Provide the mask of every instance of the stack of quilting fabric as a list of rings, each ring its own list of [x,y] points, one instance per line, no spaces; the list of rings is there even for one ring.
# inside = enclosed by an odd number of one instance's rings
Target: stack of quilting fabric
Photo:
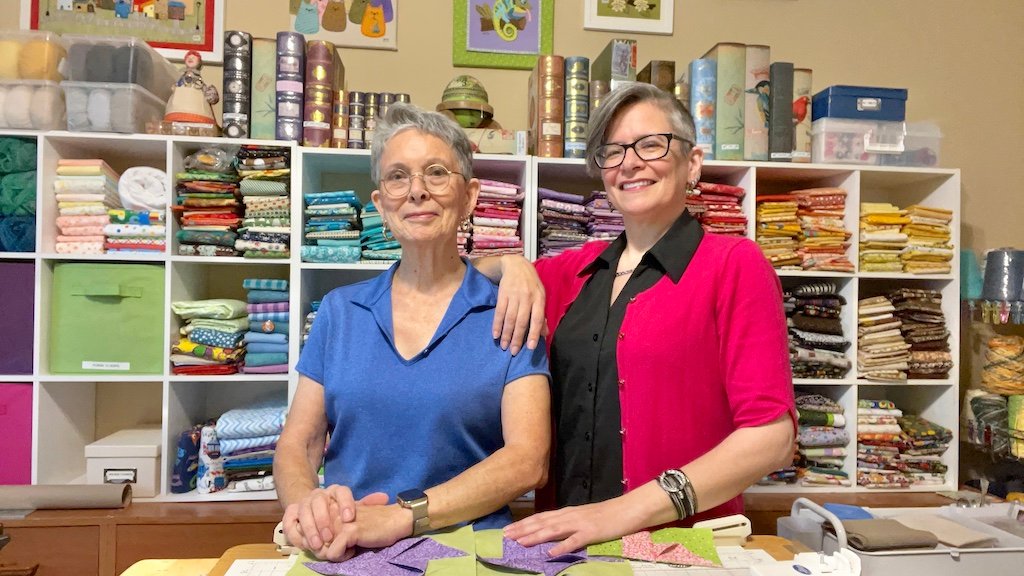
[[[911,221],[903,226],[902,231],[908,237],[906,249],[901,254],[905,272],[917,274],[950,274],[954,248],[951,243],[951,231],[949,225],[953,218],[953,210],[917,205],[912,205],[906,209],[906,215]]]
[[[287,373],[288,369],[289,296],[287,280],[277,279],[244,279],[243,288],[247,290],[248,331],[243,335],[246,346],[246,355],[244,364],[241,369],[243,373],[278,374]]]
[[[942,379],[947,377],[953,366],[952,357],[948,343],[949,331],[946,326],[942,306],[941,294],[938,290],[902,288],[890,293],[889,298],[895,309],[895,314],[900,320],[903,339],[909,346],[909,356],[907,364],[908,378],[919,379]]]
[[[892,401],[860,399],[858,403],[857,445],[857,485],[869,488],[906,488],[912,484],[912,480],[899,470],[900,447],[904,439],[898,420],[903,414]]]
[[[228,491],[260,491],[274,489],[273,478],[273,460],[277,443],[282,432],[287,410],[286,403],[281,401],[268,401],[246,407],[229,410],[217,418],[216,429],[220,449],[221,463]]]
[[[756,240],[765,256],[776,269],[800,269],[802,260],[798,252],[798,242],[801,236],[801,228],[797,214],[798,208],[795,195],[789,194],[758,196],[756,212]]]
[[[172,372],[177,375],[226,375],[236,373],[245,353],[243,338],[249,325],[245,302],[232,299],[209,299],[203,300],[172,302],[172,311],[187,322],[180,330],[181,336],[178,342],[172,345],[171,354]]]
[[[180,228],[175,235],[178,245],[178,254],[189,256],[238,256],[235,246],[237,238],[237,230],[242,220],[240,216],[241,205],[238,198],[239,177],[233,164],[234,156],[221,148],[212,147],[199,150],[185,159],[185,171],[176,175],[176,201],[173,209],[178,215]]]
[[[361,260],[377,262],[382,261],[393,261],[401,259],[402,250],[400,245],[389,232],[385,232],[382,218],[375,205],[371,202],[365,206],[360,215],[361,226],[360,243],[362,249]]]
[[[590,240],[613,240],[623,232],[624,228],[623,216],[611,205],[605,190],[597,190],[592,193],[585,205],[589,218],[587,225],[587,235]]]
[[[903,264],[900,256],[907,245],[907,235],[902,230],[903,225],[911,223],[905,211],[889,203],[874,203],[866,202],[861,204],[859,254],[860,272],[903,272]]]
[[[860,300],[858,304],[858,377],[871,381],[897,383],[905,382],[908,366],[910,345],[904,340],[901,330],[902,322],[895,314],[896,308],[886,296],[876,296]]]
[[[897,418],[899,426],[903,432],[904,440],[900,447],[900,457],[897,463],[899,470],[916,485],[941,485],[945,483],[945,474],[949,468],[941,459],[952,440],[952,431],[917,415],[905,415]]]
[[[477,204],[473,212],[473,220],[471,240],[469,246],[469,258],[509,254],[523,255],[523,243],[519,231],[522,208],[523,193],[517,185],[493,180],[481,179],[480,193]]]
[[[686,202],[687,209],[697,218],[706,232],[742,237],[746,235],[747,218],[742,211],[741,203],[745,193],[745,189],[741,187],[707,182],[699,182],[696,187],[695,193],[688,195]]]
[[[792,370],[794,378],[823,378],[840,379],[845,377],[851,365],[851,360],[844,354],[850,343],[844,334],[840,318],[842,309],[846,302],[834,282],[823,281],[801,285],[785,292],[784,306],[787,314],[789,330],[789,345]]]
[[[795,399],[799,420],[798,446],[800,483],[805,486],[849,486],[852,482],[843,468],[850,438],[846,425],[843,407],[836,401],[820,394],[798,393]]]
[[[359,215],[362,204],[353,190],[304,193],[305,209],[304,244],[301,248],[301,259],[305,262],[330,263],[351,263],[358,262],[361,256],[360,233],[358,229]]]
[[[304,346],[307,341],[319,308],[322,300],[315,300],[310,302],[310,310],[305,317],[303,326],[302,335],[301,346]]]
[[[538,197],[540,201],[539,212],[539,256],[553,256],[580,246],[588,240],[587,226],[591,222],[582,196],[545,188],[538,188]]]
[[[802,259],[802,269],[810,270],[853,273],[856,268],[846,255],[851,234],[844,226],[846,191],[840,188],[832,187],[799,190],[793,192],[798,206],[798,215],[802,231],[798,252]]]
[[[100,254],[105,252],[106,233],[105,228],[109,222],[108,210],[121,208],[121,201],[117,191],[119,175],[103,159],[59,159],[54,184],[59,216],[56,221],[59,232],[55,245],[55,252],[63,254]]]
[[[290,169],[290,153],[287,148],[253,145],[243,145],[236,155],[236,169],[240,177],[239,188],[244,206],[244,219],[234,246],[245,258],[274,259],[288,258],[290,254],[290,202],[289,191]]]
[[[118,192],[123,208],[108,210],[109,221],[104,230],[107,237],[105,247],[108,253],[162,253],[166,251],[166,234],[165,215],[168,203],[167,174],[162,170],[146,166],[135,166],[124,171],[118,182]]]
[[[31,252],[35,250],[37,177],[36,170],[37,147],[34,139],[8,138],[0,138],[0,252]]]

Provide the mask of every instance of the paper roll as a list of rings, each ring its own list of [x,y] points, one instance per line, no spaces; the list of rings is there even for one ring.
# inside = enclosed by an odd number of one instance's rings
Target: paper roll
[[[73,509],[96,508],[125,508],[131,503],[132,491],[130,484],[102,484],[98,485],[46,485],[0,486],[0,509]]]

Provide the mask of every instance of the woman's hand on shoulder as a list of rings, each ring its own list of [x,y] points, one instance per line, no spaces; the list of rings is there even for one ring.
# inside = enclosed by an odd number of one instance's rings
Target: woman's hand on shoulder
[[[504,536],[516,541],[524,546],[533,546],[541,543],[562,540],[548,552],[553,557],[579,550],[591,544],[615,539],[634,531],[628,528],[624,531],[623,519],[632,516],[622,509],[622,499],[612,499],[603,502],[578,506],[571,506],[556,510],[534,514],[504,528]]]
[[[532,264],[522,256],[507,255],[500,258],[501,268],[501,279],[499,283],[498,299],[492,332],[493,338],[499,338],[502,349],[511,349],[513,356],[522,349],[525,340],[526,347],[532,350],[537,347],[541,336],[546,335],[547,329],[544,313],[545,291],[538,275]]]

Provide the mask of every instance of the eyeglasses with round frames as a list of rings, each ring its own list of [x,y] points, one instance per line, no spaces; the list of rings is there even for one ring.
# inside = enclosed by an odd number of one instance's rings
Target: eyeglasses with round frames
[[[412,187],[413,178],[420,177],[426,190],[432,194],[442,194],[450,188],[450,179],[453,174],[465,177],[461,173],[452,171],[440,164],[433,164],[425,168],[421,173],[410,173],[402,169],[393,170],[385,174],[381,180],[383,191],[390,197],[397,198],[407,195]]]
[[[668,153],[673,139],[687,143],[692,147],[694,143],[688,139],[671,133],[659,133],[644,136],[629,144],[606,143],[600,146],[593,159],[600,169],[609,169],[617,167],[623,163],[628,149],[632,149],[641,160],[648,161],[656,160],[665,157]]]

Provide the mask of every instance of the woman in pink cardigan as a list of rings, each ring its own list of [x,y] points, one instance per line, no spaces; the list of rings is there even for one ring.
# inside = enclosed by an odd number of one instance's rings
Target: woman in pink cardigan
[[[612,242],[595,242],[534,264],[544,288],[530,286],[535,279],[522,259],[487,259],[477,265],[491,278],[503,277],[504,293],[545,293],[544,312],[548,328],[555,440],[548,492],[559,509],[536,514],[505,528],[505,535],[527,546],[561,539],[552,556],[663,524],[689,525],[698,520],[742,512],[742,491],[770,472],[790,464],[796,422],[780,281],[752,240],[707,234],[685,208],[687,193],[697,185],[702,165],[702,151],[694,146],[694,123],[688,111],[671,95],[648,84],[631,83],[610,93],[592,118],[587,146],[587,170],[602,180],[611,202],[624,216],[625,232]],[[502,342],[515,331],[522,335],[531,305],[509,306]],[[534,346],[540,323],[535,320],[528,345]]]

